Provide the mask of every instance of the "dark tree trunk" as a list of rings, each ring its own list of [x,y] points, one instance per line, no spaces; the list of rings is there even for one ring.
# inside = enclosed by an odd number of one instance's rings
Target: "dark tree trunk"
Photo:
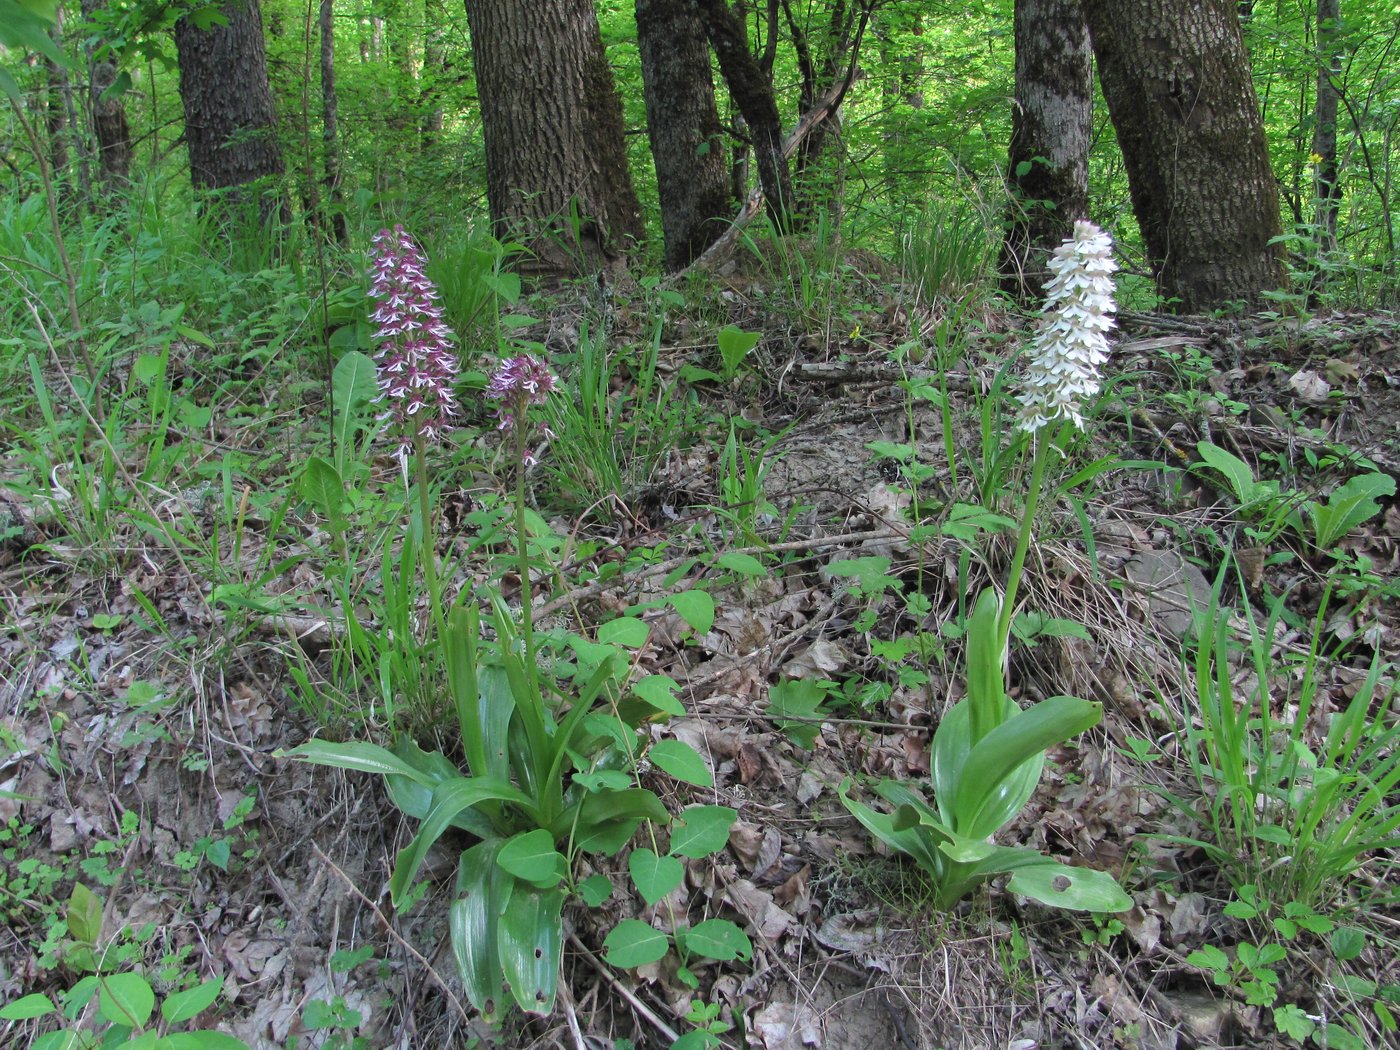
[[[1317,0],[1317,37],[1319,61],[1312,147],[1315,176],[1316,215],[1315,220],[1320,248],[1326,252],[1335,250],[1337,218],[1342,194],[1337,168],[1337,124],[1342,66],[1342,56],[1339,41],[1341,10],[1340,0]]]
[[[122,97],[103,98],[104,94],[115,82],[118,70],[115,63],[107,58],[90,60],[90,94],[89,101],[93,130],[97,145],[99,177],[105,190],[109,195],[124,189],[129,182],[132,153],[129,127]],[[89,19],[105,5],[105,0],[82,0],[81,10],[84,18]]]
[[[1024,302],[1037,297],[1048,274],[1046,263],[1049,253],[1070,234],[1075,220],[1088,217],[1088,156],[1092,128],[1093,52],[1078,0],[1016,0],[1014,22],[1016,54],[1014,99],[1007,180],[1011,198],[1007,235],[1001,250],[1002,289]]]
[[[338,104],[335,76],[334,19],[334,0],[320,0],[319,15],[321,92],[322,114],[322,158],[325,198],[322,205],[323,212],[329,215],[328,231],[337,243],[344,244],[347,240],[346,221],[342,205],[341,170],[338,136]]]
[[[256,204],[258,219],[265,224],[275,217],[285,223],[288,213],[282,178],[284,170],[268,76],[261,13],[257,0],[229,0],[221,10],[228,23],[201,30],[187,17],[176,22],[175,35],[180,74],[179,89],[185,116],[185,138],[190,160],[192,182],[197,192],[221,198],[221,206],[231,218],[236,208]]]
[[[1280,287],[1284,279],[1281,250],[1270,242],[1281,233],[1279,202],[1235,3],[1230,0],[1083,0],[1102,87],[1125,161],[1134,207],[1161,295],[1181,311],[1194,312],[1235,303],[1257,307],[1264,292]]]
[[[686,0],[636,0],[635,8],[649,139],[658,181],[667,269],[680,271],[694,261],[728,226],[728,215],[737,203],[730,193],[723,132],[716,108],[708,45],[703,24]]]
[[[779,231],[788,232],[791,228],[791,215],[795,200],[790,170],[782,149],[783,135],[771,78],[749,50],[743,27],[724,0],[694,0],[733,100],[743,116],[751,137],[755,163],[770,215]]]
[[[535,257],[522,268],[545,276],[593,272],[626,256],[643,234],[641,213],[627,164],[621,106],[603,48],[593,0],[466,0],[486,148],[488,200],[498,235],[521,240]]]

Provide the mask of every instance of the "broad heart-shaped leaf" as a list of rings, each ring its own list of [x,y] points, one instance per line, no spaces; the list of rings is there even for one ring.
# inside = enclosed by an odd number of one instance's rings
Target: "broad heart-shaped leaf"
[[[495,839],[481,842],[462,853],[459,859],[455,898],[449,909],[449,926],[454,955],[468,998],[488,1023],[494,1024],[500,1016],[504,981],[500,960],[497,929],[500,917],[516,882],[496,861],[503,840]]]
[[[947,711],[937,726],[931,746],[931,777],[935,804],[942,822],[950,828],[957,826],[957,814],[954,808],[960,782],[972,750],[970,699],[963,699]],[[1002,783],[994,809],[1006,815],[997,828],[1017,815],[1034,792],[1043,768],[1044,757],[1043,753],[1031,757]],[[1020,711],[1019,706],[1002,694],[1003,721],[1016,717]],[[993,815],[989,807],[988,820]]]
[[[1038,862],[1015,867],[1007,884],[1009,891],[1057,908],[1104,913],[1124,912],[1132,908],[1133,901],[1112,876],[1096,869],[1070,866],[1037,854]]]
[[[675,695],[679,687],[675,680],[666,675],[651,675],[636,681],[632,686],[632,692],[648,705],[663,713],[681,717],[685,715],[685,707]]]
[[[1019,768],[1028,762],[1043,762],[1044,751],[1077,735],[1098,723],[1102,715],[1102,705],[1074,697],[1056,696],[1036,704],[1005,721],[973,747],[959,776],[957,790],[952,805],[955,818],[951,823],[954,830],[970,838],[987,838],[1013,817],[1026,799],[1017,800],[1025,773]]]
[[[553,1010],[562,956],[562,908],[566,894],[563,889],[540,889],[517,882],[500,918],[498,928],[498,945],[502,970],[517,1004],[526,1012],[547,1015]]]
[[[746,934],[731,921],[720,919],[711,919],[703,921],[678,936],[683,936],[685,951],[720,961],[747,960],[752,957],[752,943]]]
[[[680,740],[668,739],[657,742],[648,752],[648,756],[655,765],[675,779],[702,788],[708,788],[714,785],[713,775],[704,759],[688,744]]]
[[[515,803],[534,815],[535,809],[531,799],[511,785],[485,778],[462,778],[439,784],[435,789],[431,806],[416,835],[398,854],[390,882],[391,900],[396,908],[401,906],[430,848],[462,811],[486,801],[502,801]]]
[[[668,936],[638,919],[623,919],[606,937],[604,943],[604,957],[610,965],[623,969],[628,969],[649,964],[662,958],[669,951],[670,943]]]
[[[693,588],[670,595],[666,600],[697,636],[702,636],[710,632],[715,616],[715,603],[713,597],[706,591],[697,588]]]
[[[727,845],[729,831],[737,817],[737,812],[729,807],[706,805],[698,805],[685,808],[671,828],[671,852],[685,857],[700,858],[719,852]]]
[[[674,856],[660,856],[649,848],[639,848],[632,851],[628,859],[628,867],[634,884],[648,906],[656,903],[681,884],[684,877],[684,863]]]
[[[497,858],[497,863],[513,876],[538,888],[547,889],[557,886],[567,875],[568,860],[555,849],[553,837],[545,829],[536,829],[513,836],[502,847]]]
[[[192,988],[168,995],[161,1005],[161,1016],[168,1024],[178,1024],[192,1019],[209,1007],[219,996],[225,983],[219,978],[212,978]]]
[[[101,978],[99,994],[99,1011],[103,1018],[112,1024],[133,1027],[144,1027],[149,1020],[155,1005],[154,992],[145,978],[135,972],[115,973]]]

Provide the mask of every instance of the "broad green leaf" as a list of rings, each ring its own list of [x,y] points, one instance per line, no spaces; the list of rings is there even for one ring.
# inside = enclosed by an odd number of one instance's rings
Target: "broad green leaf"
[[[429,850],[460,812],[486,801],[502,801],[516,803],[528,812],[535,810],[532,800],[511,785],[485,778],[463,778],[440,784],[434,791],[432,805],[414,838],[398,853],[390,881],[391,900],[396,908],[401,906]]]
[[[366,742],[355,741],[336,743],[319,740],[312,740],[288,751],[280,750],[274,753],[274,757],[295,759],[311,763],[384,775],[396,774],[425,783],[429,782],[423,774],[383,747]]]
[[[157,1050],[249,1050],[247,1044],[236,1038],[220,1032],[207,1030],[184,1033],[173,1033],[162,1038],[156,1045]]]
[[[828,695],[828,688],[815,679],[794,679],[778,683],[770,689],[767,714],[774,719],[776,725],[804,750],[812,750],[821,731],[820,719],[825,713],[820,707]],[[803,721],[792,721],[795,717]]]
[[[1106,913],[1124,912],[1132,908],[1134,902],[1108,873],[1092,869],[1065,865],[1049,858],[1042,858],[1042,862],[1021,867],[1013,871],[1006,887],[1011,892],[1029,897],[1046,905],[1065,909]]]
[[[632,690],[635,695],[658,711],[680,717],[685,715],[685,708],[675,694],[679,687],[675,680],[666,675],[653,675],[642,678],[632,685]]]
[[[66,914],[66,924],[69,932],[75,941],[95,945],[101,935],[103,905],[100,899],[83,883],[75,883],[69,899]]]
[[[0,1008],[0,1020],[28,1020],[44,1016],[57,1011],[57,1007],[49,997],[40,993],[34,993],[22,997]]]
[[[449,909],[449,928],[454,955],[469,1000],[489,1023],[495,1023],[500,1017],[504,984],[500,961],[497,928],[500,914],[504,909],[515,884],[510,875],[496,863],[496,858],[502,844],[501,840],[486,840],[464,851],[459,859],[455,898]]]
[[[1002,669],[1003,648],[1000,631],[1000,599],[991,587],[982,590],[967,628],[967,670],[968,746],[974,746],[1006,718],[1007,708]]]
[[[320,457],[312,456],[305,463],[299,476],[297,486],[298,494],[325,518],[335,532],[342,531],[345,524],[345,489],[342,477],[333,465]]]
[[[843,783],[838,790],[841,800],[851,814],[877,839],[889,847],[900,851],[913,858],[935,886],[939,885],[946,863],[935,848],[933,836],[920,827],[896,828],[894,816],[881,813],[849,796],[849,783]],[[889,785],[881,785],[882,790]]]
[[[556,993],[562,954],[562,908],[566,894],[562,889],[538,889],[517,883],[501,915],[498,927],[498,942],[502,970],[516,1002],[525,1012],[546,1015],[552,1011]]]
[[[123,972],[101,978],[99,992],[99,1013],[112,1024],[134,1027],[144,1027],[150,1019],[155,1003],[153,989],[143,976],[133,972]]]
[[[666,935],[638,919],[623,919],[606,937],[604,943],[604,958],[611,965],[625,970],[649,964],[665,956],[671,945]]]
[[[690,745],[680,740],[669,739],[657,742],[648,752],[648,757],[659,768],[675,779],[702,788],[708,788],[714,785],[713,775],[707,763]]]
[[[555,849],[553,838],[548,831],[540,828],[511,837],[502,847],[497,858],[497,863],[512,875],[521,880],[543,889],[548,889],[558,885],[567,875],[567,859]]]
[[[706,591],[696,587],[670,595],[666,601],[697,635],[702,636],[708,634],[712,627],[715,616],[715,603],[713,597]]]
[[[1353,477],[1332,493],[1326,504],[1307,504],[1313,522],[1315,539],[1318,547],[1324,550],[1331,548],[1355,528],[1381,511],[1378,498],[1393,496],[1396,490],[1395,480],[1386,474],[1375,473]]]
[[[648,847],[632,850],[628,860],[628,867],[634,884],[648,906],[653,905],[679,886],[684,878],[684,863],[674,856],[660,856]]]
[[[950,822],[956,832],[974,838],[990,836],[1010,818],[1006,815],[1008,790],[1018,785],[1020,767],[1025,763],[1043,760],[1045,750],[1072,738],[1098,723],[1102,715],[1101,705],[1077,698],[1057,696],[1038,703],[999,725],[973,747],[960,774],[953,804],[955,819]]]
[[[931,775],[935,803],[943,823],[951,827],[957,826],[955,807],[959,783],[971,753],[970,699],[964,698],[947,711],[937,726],[931,748]],[[989,799],[985,817],[989,824],[999,813],[1003,818],[999,827],[1019,813],[1034,792],[1043,768],[1044,754],[1032,757],[1004,781],[993,799]],[[1015,718],[1021,711],[1012,700],[1003,696],[1003,719]]]
[[[86,1050],[91,1045],[85,1041],[83,1035],[75,1031],[66,1030],[62,1031],[46,1033],[37,1037],[29,1046],[29,1050]],[[3,78],[4,70],[0,68],[0,78]]]
[[[744,576],[757,577],[765,575],[767,570],[759,560],[751,555],[736,551],[729,551],[719,556],[715,563],[720,567]]]
[[[378,393],[375,364],[371,358],[362,352],[352,350],[344,355],[336,365],[332,377],[332,390],[336,421],[336,446],[343,452],[349,452],[353,435],[361,417],[360,408],[374,399]]]
[[[65,69],[76,70],[78,66],[55,43],[48,34],[55,21],[52,15],[57,4],[34,5],[21,3],[16,0],[0,0],[0,45],[13,50],[37,52]],[[18,102],[21,96],[17,85],[11,90],[11,79],[4,89]]]
[[[698,805],[685,808],[671,828],[671,853],[692,858],[700,858],[717,853],[727,845],[729,831],[737,817],[736,811],[728,807],[709,805]]]
[[[866,556],[858,558],[836,560],[827,565],[825,571],[830,576],[840,578],[854,578],[863,593],[873,595],[881,593],[898,581],[888,573],[892,563],[890,558],[882,556]]]
[[[597,908],[612,896],[613,886],[611,879],[606,875],[600,872],[592,875],[578,883],[577,889],[580,897],[589,908]]]
[[[218,997],[223,987],[223,979],[212,978],[193,988],[171,994],[161,1003],[161,1015],[166,1022],[172,1024],[182,1023],[195,1017],[209,1007]]]
[[[718,332],[717,342],[726,376],[733,376],[745,358],[759,342],[762,337],[762,332],[749,332],[730,325],[723,328]]]
[[[720,961],[745,960],[752,958],[752,943],[746,934],[734,923],[723,919],[710,919],[702,922],[684,932],[684,946],[688,952]]]
[[[650,630],[644,621],[635,617],[621,617],[601,625],[596,632],[599,643],[622,646],[626,648],[639,649],[646,645]]]
[[[411,738],[404,736],[395,745],[393,752],[421,774],[422,779],[417,780],[395,774],[384,777],[389,798],[399,810],[409,816],[420,820],[425,817],[431,805],[433,791],[439,783],[462,776],[461,771],[441,753],[423,751]],[[495,830],[489,818],[473,810],[465,810],[453,819],[453,825],[484,839],[494,836]]]

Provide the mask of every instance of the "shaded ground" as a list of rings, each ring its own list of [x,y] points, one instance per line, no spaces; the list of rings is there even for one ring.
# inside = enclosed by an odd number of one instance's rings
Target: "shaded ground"
[[[909,397],[907,381],[935,375],[924,350],[891,365],[892,347],[929,345],[944,318],[869,294],[877,306],[799,322],[736,281],[702,322],[679,320],[662,332],[661,370],[673,376],[702,357],[714,315],[766,335],[737,382],[697,384],[702,400],[782,435],[765,456],[767,509],[726,515],[717,453],[699,444],[667,454],[609,522],[555,518],[560,534],[603,537],[623,553],[667,541],[676,557],[711,544],[776,549],[769,577],[718,587],[715,629],[687,644],[673,614],[655,613],[643,668],[675,677],[691,717],[656,730],[689,741],[713,761],[718,786],[706,798],[653,772],[651,786],[673,806],[712,800],[740,811],[727,853],[692,864],[676,905],[694,918],[720,914],[743,922],[757,948],[752,965],[703,970],[703,993],[734,1026],[726,1045],[788,1050],[806,1047],[1261,1046],[1276,1039],[1266,1017],[1184,961],[1191,949],[1240,939],[1240,924],[1222,913],[1230,889],[1200,851],[1145,837],[1154,832],[1198,833],[1145,786],[1187,790],[1179,730],[1191,714],[1179,661],[1192,603],[1202,604],[1227,550],[1239,558],[1244,585],[1261,608],[1278,595],[1305,626],[1317,612],[1334,560],[1305,550],[1287,529],[1272,537],[1220,476],[1189,468],[1207,439],[1302,498],[1320,498],[1367,460],[1400,478],[1400,351],[1395,317],[1332,315],[1303,323],[1124,317],[1106,398],[1081,461],[1110,455],[1163,467],[1111,470],[1042,514],[1026,605],[1085,625],[1088,634],[1014,646],[1010,681],[1023,699],[1073,692],[1105,703],[1104,724],[1052,759],[1034,803],[1003,837],[1118,873],[1138,903],[1118,927],[1049,912],[991,887],[948,916],[928,911],[915,872],[879,852],[834,796],[847,776],[925,776],[931,727],[961,692],[959,644],[941,626],[958,620],[960,594],[1001,577],[1010,552],[1005,535],[910,532],[909,508],[938,523],[977,499],[981,398],[996,384],[1020,321],[991,315],[957,322],[965,342],[936,398]],[[149,509],[204,528],[232,570],[301,558],[262,587],[297,604],[233,603],[204,570],[172,555],[129,517],[113,522],[105,550],[63,528],[62,474],[40,481],[17,453],[3,467],[0,788],[31,800],[1,798],[0,999],[65,988],[71,977],[54,958],[67,893],[80,880],[105,898],[105,931],[137,930],[148,971],[223,977],[227,1003],[213,1020],[254,1047],[316,1046],[351,1031],[371,1047],[667,1045],[693,995],[665,966],[614,974],[597,961],[603,936],[618,918],[649,914],[623,893],[597,911],[571,910],[565,985],[556,1015],[492,1034],[473,1022],[455,977],[442,911],[454,859],[444,850],[428,864],[434,888],[409,914],[391,914],[386,885],[392,856],[409,832],[371,777],[289,764],[271,756],[313,731],[286,668],[298,651],[324,675],[334,628],[316,614],[326,534],[305,507],[280,522],[250,502],[238,550],[205,491],[163,491]],[[1340,653],[1321,677],[1329,704],[1354,691],[1373,650],[1394,661],[1399,513],[1395,501],[1341,543],[1348,557],[1368,557],[1374,584],[1330,596],[1325,631]],[[762,715],[773,683],[811,678],[853,683],[806,750]],[[1300,953],[1283,974],[1288,999],[1319,1015],[1342,1008],[1322,950]],[[586,566],[575,573],[577,608],[599,620],[654,592],[658,579],[639,572],[599,588]],[[1400,985],[1397,955],[1381,940],[1350,965],[1381,984]],[[890,585],[860,590],[832,562],[888,557]],[[871,442],[911,445],[928,470],[911,490],[893,458],[872,455]],[[554,349],[571,350],[578,316],[565,308],[535,335]],[[302,432],[259,431],[249,452],[293,458]],[[623,309],[610,318],[613,345],[645,340],[646,316]],[[1394,848],[1377,855],[1363,875],[1394,896]],[[927,659],[878,652],[871,640],[922,639]],[[26,1046],[32,1028],[0,1022],[0,1044]],[[469,506],[493,481],[473,474],[459,497]],[[1131,758],[1132,741],[1151,741],[1157,763]],[[625,857],[598,859],[607,874],[625,873]],[[1394,933],[1400,909],[1375,910]],[[340,1009],[347,1026],[314,1028]],[[1297,629],[1281,645],[1307,648]]]

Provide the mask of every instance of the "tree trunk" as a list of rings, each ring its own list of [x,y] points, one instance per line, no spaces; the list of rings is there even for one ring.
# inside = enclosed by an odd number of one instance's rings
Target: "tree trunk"
[[[1239,23],[1238,6],[1231,0],[1083,0],[1101,83],[1125,161],[1133,203],[1160,294],[1181,311],[1196,312],[1230,304],[1259,305],[1263,292],[1280,287],[1284,278],[1281,249],[1269,242],[1281,233],[1279,201]]]
[[[1014,22],[1016,54],[1015,87],[1007,178],[1010,195],[1009,222],[1001,256],[1002,289],[1024,302],[1037,297],[1047,276],[1047,256],[1071,233],[1074,220],[1088,217],[1088,157],[1092,127],[1093,59],[1088,31],[1077,0],[1016,0]]]
[[[261,12],[257,0],[229,0],[221,10],[228,23],[200,30],[188,16],[176,22],[175,37],[179,66],[179,89],[185,116],[185,139],[189,154],[192,182],[197,192],[220,199],[220,207],[229,218],[241,207],[256,204],[258,220],[266,224],[275,217],[287,221],[287,205],[281,177],[284,170],[266,64]]]
[[[1342,63],[1339,35],[1341,15],[1340,0],[1317,0],[1317,40],[1319,61],[1312,147],[1315,181],[1316,212],[1315,219],[1319,247],[1324,253],[1336,250],[1336,225],[1342,193],[1337,170],[1337,124]]]
[[[69,152],[67,108],[65,101],[68,79],[66,70],[51,59],[45,58],[45,120],[48,139],[50,169],[60,204],[60,209],[65,211],[72,202],[74,173],[69,171]],[[56,47],[63,49],[63,11],[61,7],[55,10],[56,23],[51,32]]]
[[[657,175],[665,248],[665,266],[671,270],[683,270],[723,233],[736,201],[731,195],[724,147],[725,137],[716,108],[708,45],[703,24],[685,0],[636,0],[635,8],[649,139]]]
[[[734,102],[742,114],[751,136],[754,158],[770,215],[778,230],[789,233],[795,197],[788,162],[782,151],[783,137],[772,81],[749,50],[743,27],[724,0],[694,0]]]
[[[90,93],[89,102],[94,135],[97,143],[99,177],[106,193],[111,196],[128,186],[132,157],[130,132],[123,101],[120,96],[104,98],[104,93],[115,83],[118,71],[115,63],[108,58],[90,60]],[[105,5],[105,0],[82,0],[81,9],[84,19],[89,19]]]
[[[621,106],[608,65],[592,0],[466,0],[486,148],[488,199],[497,234],[504,239],[520,239],[535,257],[523,269],[550,276],[594,272],[626,256],[643,234],[641,212],[628,168]]]
[[[319,10],[320,62],[322,117],[322,154],[324,197],[321,210],[329,216],[328,230],[336,242],[343,245],[347,240],[346,219],[342,205],[341,170],[338,137],[338,104],[335,75],[334,18],[334,0],[320,0]]]

